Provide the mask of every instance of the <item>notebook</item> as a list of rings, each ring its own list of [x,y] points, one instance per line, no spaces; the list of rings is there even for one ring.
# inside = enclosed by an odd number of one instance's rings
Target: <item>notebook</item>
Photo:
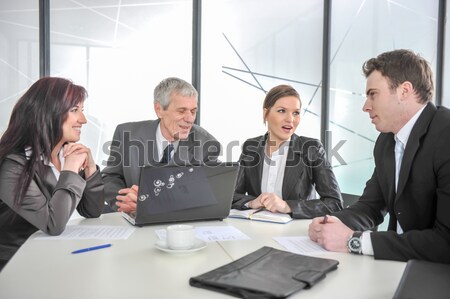
[[[289,214],[273,212],[263,209],[251,209],[243,210],[231,209],[228,217],[233,218],[237,218],[253,220],[259,221],[279,223],[287,223],[293,220]]]
[[[231,207],[238,167],[238,163],[220,163],[222,164],[195,166],[178,166],[174,165],[157,167],[141,167],[139,188],[136,212],[130,214],[122,212],[122,216],[134,225],[140,226],[154,224],[187,221],[220,220],[227,217]]]
[[[419,260],[409,260],[403,274],[393,298],[394,299],[414,299],[425,298],[429,299],[446,298],[450,298],[450,264],[445,264],[435,263]]]

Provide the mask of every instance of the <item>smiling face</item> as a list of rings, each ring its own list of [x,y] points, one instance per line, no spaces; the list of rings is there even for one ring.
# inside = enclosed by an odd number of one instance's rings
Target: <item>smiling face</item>
[[[267,123],[270,141],[274,141],[278,145],[282,142],[290,139],[292,135],[295,131],[300,121],[300,102],[298,98],[294,96],[286,96],[278,99],[273,106],[269,109],[264,108],[264,118]]]
[[[63,134],[62,139],[59,143],[63,144],[67,142],[76,142],[80,140],[81,133],[81,129],[82,125],[87,123],[87,121],[83,111],[84,107],[84,102],[80,102],[75,106],[70,109],[67,113],[67,116],[63,124],[62,129]]]
[[[367,98],[363,107],[363,111],[368,113],[377,130],[384,133],[391,132],[395,134],[405,125],[408,119],[407,118],[404,104],[402,100],[402,87],[400,86],[393,91],[390,89],[388,79],[382,75],[380,71],[374,71],[367,77],[366,92]]]
[[[182,139],[187,139],[196,117],[197,109],[197,98],[194,96],[183,96],[176,93],[171,94],[171,100],[166,110],[158,103],[155,104],[155,110],[157,115],[160,120],[160,124],[161,132],[168,141],[174,141]]]

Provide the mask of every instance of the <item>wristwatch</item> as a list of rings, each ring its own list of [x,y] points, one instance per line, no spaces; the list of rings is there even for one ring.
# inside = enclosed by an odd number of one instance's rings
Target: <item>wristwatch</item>
[[[348,240],[347,245],[349,252],[355,254],[362,254],[362,244],[361,240],[362,232],[360,231],[355,231],[350,239]]]

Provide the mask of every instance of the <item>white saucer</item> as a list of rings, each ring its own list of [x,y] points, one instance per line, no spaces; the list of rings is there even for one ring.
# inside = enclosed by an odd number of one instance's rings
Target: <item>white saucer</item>
[[[165,252],[176,254],[183,254],[190,253],[204,249],[207,245],[207,243],[202,240],[198,239],[195,239],[194,246],[191,248],[187,249],[177,250],[169,248],[167,244],[166,239],[161,239],[163,240],[157,240],[155,244],[156,248]]]

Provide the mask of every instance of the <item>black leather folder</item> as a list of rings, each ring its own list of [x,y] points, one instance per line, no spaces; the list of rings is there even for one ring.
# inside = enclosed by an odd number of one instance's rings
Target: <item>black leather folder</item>
[[[445,299],[450,298],[450,265],[417,260],[410,260],[407,264],[394,296],[393,299]]]
[[[270,247],[263,247],[258,250],[251,253],[235,261],[211,271],[190,279],[190,285],[196,287],[203,288],[223,293],[242,298],[285,298],[298,291],[305,288],[310,288],[325,277],[327,272],[337,269],[339,262],[335,260],[306,256],[275,249]]]

